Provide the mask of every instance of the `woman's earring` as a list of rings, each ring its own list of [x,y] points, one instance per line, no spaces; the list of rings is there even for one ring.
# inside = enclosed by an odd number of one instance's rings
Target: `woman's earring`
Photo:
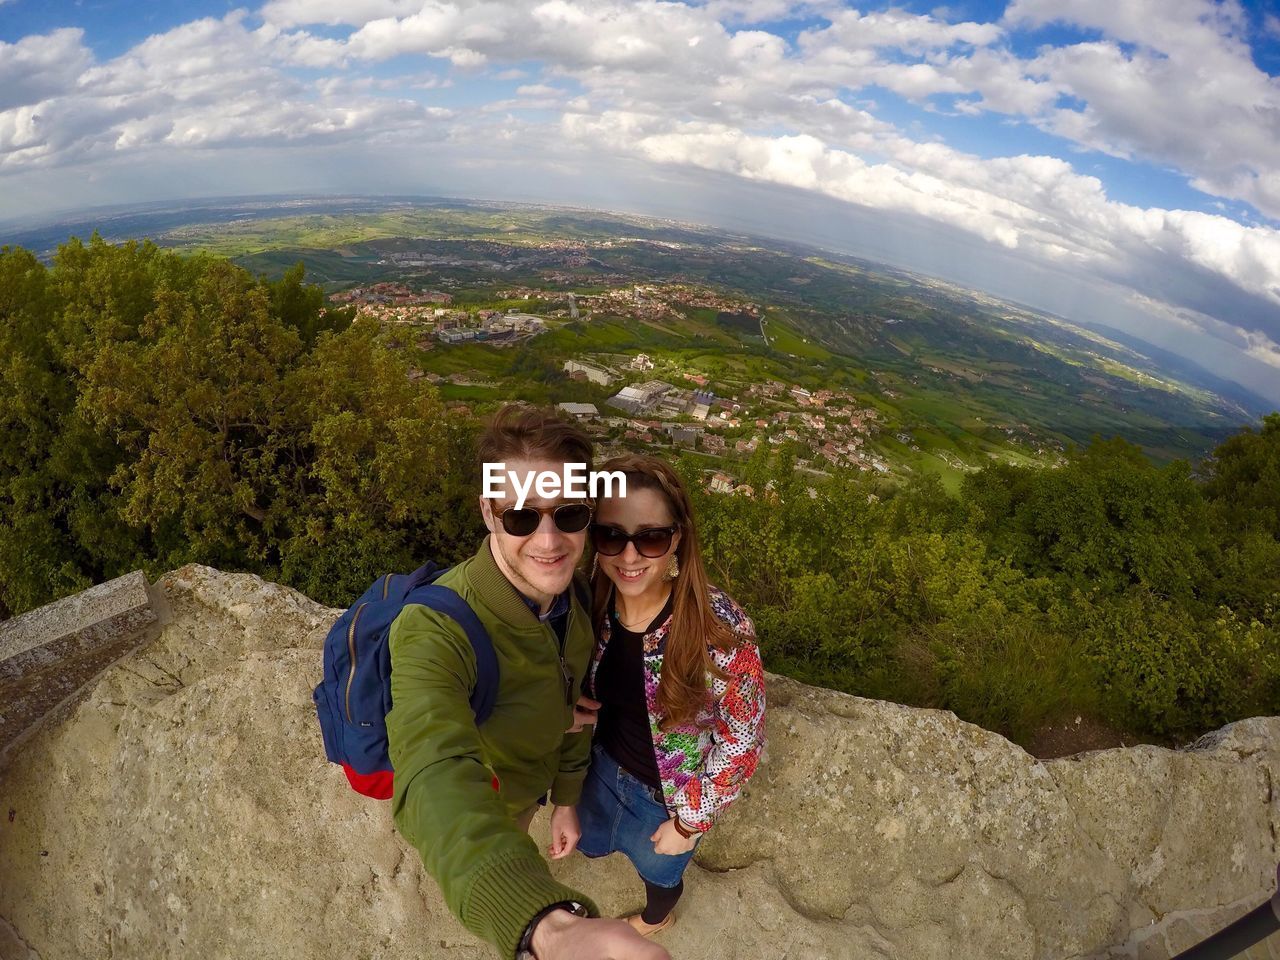
[[[673,552],[667,567],[666,575],[668,579],[675,579],[679,573],[679,565],[677,555]]]
[[[590,576],[590,580],[594,581],[595,580],[599,565],[598,554],[593,556],[593,561]]]

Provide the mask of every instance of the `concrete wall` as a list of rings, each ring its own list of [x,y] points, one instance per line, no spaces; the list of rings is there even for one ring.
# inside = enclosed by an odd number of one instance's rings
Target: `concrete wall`
[[[60,708],[70,706],[105,669],[153,636],[164,619],[164,598],[152,590],[142,572],[136,571],[0,623],[0,768],[40,722]]]

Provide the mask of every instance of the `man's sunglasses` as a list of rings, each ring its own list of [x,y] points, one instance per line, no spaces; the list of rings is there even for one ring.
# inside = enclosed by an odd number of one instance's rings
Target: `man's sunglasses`
[[[677,529],[675,525],[669,526],[648,528],[629,535],[621,528],[605,524],[591,523],[590,531],[593,545],[598,553],[608,556],[617,556],[625,550],[628,543],[634,543],[640,555],[647,558],[661,557],[670,550],[673,538]]]
[[[538,529],[543,515],[550,514],[557,529],[565,533],[577,533],[585,529],[591,520],[591,507],[586,503],[572,503],[549,507],[539,508],[531,507],[517,508],[509,507],[502,511],[500,515],[502,526],[507,534],[518,537],[525,537],[531,535]]]

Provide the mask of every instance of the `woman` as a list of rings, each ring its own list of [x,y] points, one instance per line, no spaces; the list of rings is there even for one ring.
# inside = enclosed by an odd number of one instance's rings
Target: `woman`
[[[632,861],[645,885],[647,901],[642,913],[626,918],[642,934],[651,935],[673,924],[672,910],[683,890],[682,875],[701,836],[732,802],[755,769],[763,746],[765,698],[762,667],[751,621],[729,596],[707,582],[686,490],[679,476],[666,464],[652,457],[629,455],[610,460],[602,469],[626,474],[626,495],[601,500],[590,530],[596,557],[593,579],[597,643],[587,680],[589,694],[600,702],[592,761],[578,809],[582,833],[577,847],[590,858],[620,851]]]

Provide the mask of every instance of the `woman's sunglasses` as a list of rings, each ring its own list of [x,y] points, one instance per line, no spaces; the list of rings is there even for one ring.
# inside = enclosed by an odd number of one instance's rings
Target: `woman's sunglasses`
[[[644,529],[634,534],[629,534],[617,527],[605,524],[593,523],[590,528],[592,542],[597,552],[607,556],[617,556],[625,550],[628,543],[634,543],[640,555],[647,558],[656,558],[664,555],[670,550],[674,534],[678,528],[674,525]]]
[[[531,535],[538,529],[543,515],[550,514],[557,529],[565,533],[577,533],[586,528],[591,519],[591,507],[585,503],[572,503],[542,508],[529,507],[519,508],[509,507],[502,511],[500,515],[502,526],[506,533],[513,536],[524,537]]]

